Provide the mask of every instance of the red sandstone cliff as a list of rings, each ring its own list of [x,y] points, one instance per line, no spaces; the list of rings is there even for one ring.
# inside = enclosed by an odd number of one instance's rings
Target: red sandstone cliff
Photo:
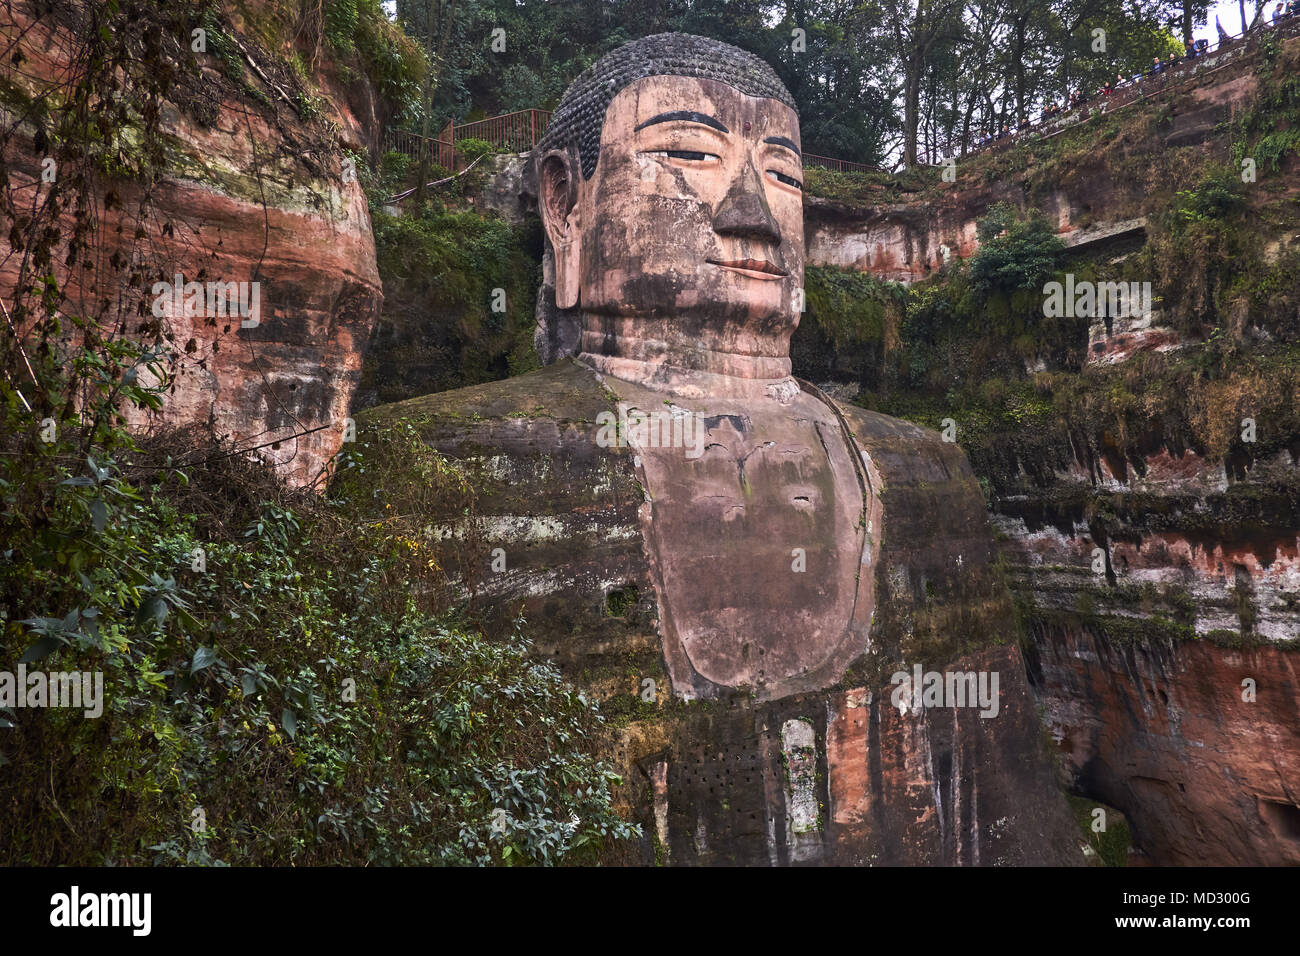
[[[1296,676],[1300,613],[1300,447],[1293,420],[1272,411],[1271,394],[1294,407],[1294,380],[1270,366],[1245,382],[1222,380],[1205,430],[1229,435],[1226,452],[1168,444],[1174,416],[1156,401],[1146,405],[1148,440],[1117,454],[1109,418],[1070,420],[1068,445],[1056,462],[1009,454],[980,474],[999,489],[990,497],[1002,560],[1030,627],[1029,674],[1071,790],[1123,810],[1142,858],[1158,864],[1271,865],[1300,863],[1300,684]],[[1116,263],[1149,243],[1147,218],[1164,214],[1173,188],[1193,188],[1207,167],[1232,154],[1223,123],[1259,106],[1260,57],[1244,47],[1239,58],[1204,63],[1201,75],[1116,119],[1117,138],[1088,152],[1076,146],[1015,151],[958,164],[958,183],[893,203],[812,202],[807,212],[808,262],[868,272],[879,278],[911,282],[937,275],[945,258],[966,259],[976,252],[975,223],[996,201],[1037,207],[1055,223],[1074,263]],[[1104,391],[1114,380],[1086,375],[1099,369],[1156,369],[1140,355],[1201,347],[1185,330],[1202,322],[1239,342],[1238,362],[1270,343],[1292,343],[1293,300],[1278,296],[1251,323],[1228,309],[1181,316],[1167,303],[1136,320],[1093,321],[1079,366],[1050,369],[1094,394],[1096,409],[1115,403]],[[1273,214],[1271,204],[1294,193],[1294,154],[1277,177],[1245,191],[1266,263],[1294,253],[1297,229],[1293,210]],[[1238,437],[1247,417],[1267,430],[1268,453]],[[1279,44],[1291,77],[1300,41],[1292,36]],[[1187,261],[1179,281],[1198,282],[1200,265]],[[1034,157],[1047,155],[1050,169],[1035,169]]]
[[[348,168],[346,147],[361,154],[371,137],[376,104],[363,81],[343,90],[322,56],[319,97],[283,63],[290,50],[266,50],[230,3],[232,20],[222,22],[225,58],[217,56],[218,36],[195,58],[199,75],[187,77],[179,64],[175,98],[163,102],[159,128],[166,161],[152,187],[145,177],[103,175],[97,183],[102,208],[92,257],[101,263],[98,269],[77,268],[67,276],[65,310],[94,315],[98,301],[131,295],[128,276],[134,266],[143,272],[142,297],[156,281],[258,282],[259,324],[247,329],[238,318],[178,314],[170,300],[163,308],[179,366],[162,410],[155,414],[133,413],[137,425],[211,423],[218,434],[270,457],[291,483],[310,483],[338,449],[367,338],[382,300],[366,197]],[[20,57],[6,59],[5,121],[18,126],[4,160],[11,186],[39,190],[46,144],[37,142],[38,125],[24,120],[24,107],[43,98],[57,111],[70,67],[85,40],[75,4],[47,5],[14,3],[11,41]],[[0,294],[11,303],[21,255],[9,247],[0,258]],[[183,14],[167,11],[172,20],[154,26],[159,32],[187,26]],[[151,191],[148,217],[136,222],[144,189]],[[71,212],[65,209],[57,224],[65,236],[72,234]],[[272,3],[239,6],[270,17]],[[140,316],[152,313],[151,296]]]
[[[1135,845],[1151,860],[1162,865],[1300,865],[1300,675],[1295,654],[1272,647],[1234,650],[1203,643],[1146,642],[1123,645],[1085,629],[1045,626],[1038,630],[1030,665],[1047,723],[1076,789],[1124,810],[1133,829]]]

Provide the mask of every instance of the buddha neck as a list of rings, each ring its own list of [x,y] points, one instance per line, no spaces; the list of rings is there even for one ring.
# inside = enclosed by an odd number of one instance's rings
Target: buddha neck
[[[684,369],[661,363],[656,364],[618,357],[580,353],[576,360],[607,378],[628,383],[646,389],[683,399],[724,398],[753,401],[761,399],[775,400],[778,404],[787,405],[802,389],[789,373],[789,359],[785,360],[785,374],[766,377],[747,377],[693,369]],[[620,390],[614,385],[616,394]]]
[[[655,391],[690,398],[715,397],[756,398],[782,396],[799,389],[791,377],[791,363],[788,353],[788,342],[757,342],[757,335],[742,345],[749,347],[770,345],[773,355],[709,349],[693,342],[688,348],[675,348],[666,342],[623,337],[613,340],[595,331],[583,330],[578,358],[582,363],[604,375]]]

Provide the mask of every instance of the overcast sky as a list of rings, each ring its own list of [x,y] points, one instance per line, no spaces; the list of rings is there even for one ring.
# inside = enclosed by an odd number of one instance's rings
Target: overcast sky
[[[1196,30],[1195,36],[1208,38],[1213,42],[1217,37],[1215,26],[1215,16],[1218,15],[1224,28],[1229,34],[1240,35],[1242,31],[1241,9],[1238,0],[1218,0],[1211,8],[1207,26]],[[1254,17],[1256,6],[1256,0],[1246,0],[1246,13],[1248,20]],[[1275,0],[1266,3],[1264,17],[1269,18],[1276,4]]]

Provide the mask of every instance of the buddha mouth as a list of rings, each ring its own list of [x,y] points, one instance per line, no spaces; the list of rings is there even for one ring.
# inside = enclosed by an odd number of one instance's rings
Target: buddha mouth
[[[768,281],[776,280],[786,277],[788,273],[769,261],[749,258],[740,260],[728,261],[710,258],[705,261],[717,266],[735,271],[752,278]]]

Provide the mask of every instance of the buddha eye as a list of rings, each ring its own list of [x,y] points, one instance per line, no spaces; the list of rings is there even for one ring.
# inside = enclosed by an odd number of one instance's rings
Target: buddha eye
[[[697,151],[677,150],[655,150],[649,151],[650,155],[664,156],[671,159],[693,162],[701,162],[720,159],[717,155]]]
[[[775,170],[768,170],[768,174],[774,178],[779,182],[798,190],[802,190],[802,184],[795,178],[779,172]]]

